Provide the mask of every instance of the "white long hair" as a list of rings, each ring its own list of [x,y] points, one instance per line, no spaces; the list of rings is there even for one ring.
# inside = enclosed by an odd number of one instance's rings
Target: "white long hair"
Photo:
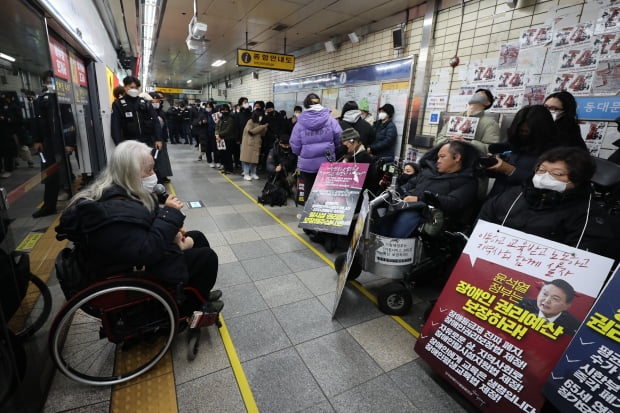
[[[147,167],[149,160],[152,160],[151,148],[145,144],[134,140],[128,140],[120,143],[114,150],[107,166],[93,182],[89,186],[75,194],[69,204],[73,204],[77,199],[83,198],[93,200],[100,200],[104,191],[113,185],[117,185],[126,190],[128,197],[138,200],[144,204],[149,210],[153,211],[157,207],[157,203],[152,195],[143,188],[141,180],[142,171]]]

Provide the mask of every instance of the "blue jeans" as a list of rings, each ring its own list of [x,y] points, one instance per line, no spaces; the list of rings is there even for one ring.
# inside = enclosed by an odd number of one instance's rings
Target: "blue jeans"
[[[384,218],[380,228],[380,235],[382,235],[394,238],[409,238],[417,228],[421,221],[421,217],[418,211],[414,210],[404,210],[394,215]]]
[[[244,176],[249,176],[256,175],[257,168],[257,164],[245,162],[242,162],[242,164],[243,172]]]

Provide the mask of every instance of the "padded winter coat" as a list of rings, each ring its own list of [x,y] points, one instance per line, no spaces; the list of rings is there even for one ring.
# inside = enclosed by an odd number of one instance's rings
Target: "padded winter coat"
[[[312,110],[306,110],[300,114],[292,132],[290,139],[290,145],[294,154],[298,155],[298,169],[304,172],[311,173],[317,173],[322,163],[327,161],[326,153],[331,157],[335,157],[337,147],[340,146],[340,135],[342,130],[337,120],[331,116],[329,109],[324,108],[318,111]]]

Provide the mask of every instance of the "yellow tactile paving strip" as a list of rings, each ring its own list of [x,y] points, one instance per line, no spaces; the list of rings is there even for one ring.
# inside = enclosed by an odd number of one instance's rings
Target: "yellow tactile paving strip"
[[[47,282],[54,267],[56,257],[61,250],[67,245],[68,241],[58,241],[55,237],[56,234],[54,228],[59,224],[59,217],[57,217],[44,234],[40,236],[29,254],[30,262],[30,271],[46,283]],[[19,308],[9,323],[9,328],[15,331],[22,330],[24,322],[38,298],[39,294],[39,290],[31,284]]]

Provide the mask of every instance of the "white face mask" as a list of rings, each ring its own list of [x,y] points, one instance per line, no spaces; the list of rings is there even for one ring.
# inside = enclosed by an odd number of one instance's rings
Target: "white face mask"
[[[206,107],[206,111],[209,112],[213,111],[212,110],[212,108],[210,107]]]
[[[134,98],[138,97],[140,93],[138,89],[129,89],[127,92],[127,93],[130,97]]]
[[[543,174],[537,174],[532,178],[532,182],[535,188],[542,189],[552,190],[558,192],[564,192],[567,186],[567,182],[560,181],[547,172]]]
[[[157,184],[158,178],[157,180],[157,175],[153,173],[153,174],[147,177],[141,179],[143,188],[147,191],[147,192],[152,193],[154,188]]]
[[[158,102],[154,103],[152,103],[153,108],[158,109],[160,107],[160,103]]]
[[[302,113],[300,112],[295,112],[294,115],[296,117],[297,117]]]
[[[550,111],[552,117],[555,122],[563,113],[562,111]]]
[[[378,118],[381,120],[383,120],[387,118],[387,113],[383,112],[381,112],[378,114]]]
[[[245,109],[249,108],[249,103],[245,103],[241,106]]]

